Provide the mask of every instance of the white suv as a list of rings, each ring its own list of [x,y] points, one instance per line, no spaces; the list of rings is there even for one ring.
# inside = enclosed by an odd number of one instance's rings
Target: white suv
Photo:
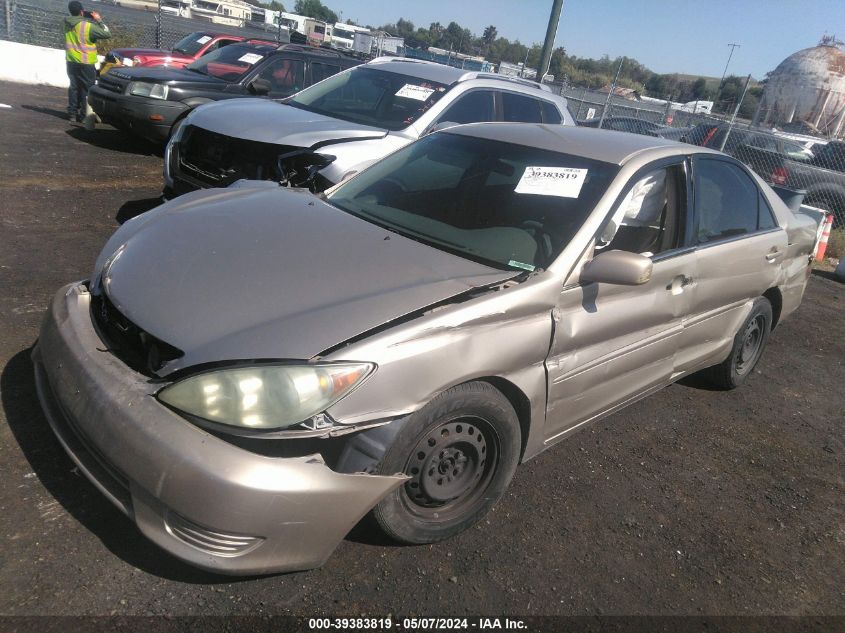
[[[490,73],[472,72],[430,62],[397,58],[380,58],[327,78],[280,103],[263,99],[231,99],[204,105],[193,111],[173,134],[165,153],[165,197],[170,197],[198,188],[223,187],[241,179],[273,180],[319,192],[361,170],[390,153],[432,131],[459,124],[495,121],[575,125],[564,98],[533,82]]]

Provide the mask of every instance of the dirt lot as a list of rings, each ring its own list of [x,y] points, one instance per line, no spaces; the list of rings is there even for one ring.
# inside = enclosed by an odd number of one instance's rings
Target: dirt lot
[[[811,279],[802,308],[776,331],[756,374],[745,388],[727,394],[693,384],[676,385],[580,433],[520,468],[506,497],[482,524],[453,540],[436,546],[396,548],[359,525],[322,569],[309,572],[239,580],[205,574],[177,562],[152,545],[78,473],[50,433],[35,396],[30,355],[44,307],[52,293],[65,282],[87,276],[102,245],[121,220],[150,206],[161,187],[161,158],[153,149],[109,128],[88,134],[65,123],[62,90],[0,84],[2,133],[0,137],[0,364],[2,368],[0,433],[0,614],[343,614],[350,615],[571,614],[845,614],[845,286],[818,274]]]

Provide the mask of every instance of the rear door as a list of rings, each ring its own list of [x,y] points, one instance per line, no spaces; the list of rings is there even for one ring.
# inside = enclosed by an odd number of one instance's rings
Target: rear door
[[[678,361],[678,370],[684,371],[723,360],[754,299],[776,284],[780,265],[787,252],[787,234],[776,223],[757,185],[745,167],[726,157],[699,155],[693,159],[693,219],[692,240],[695,246],[697,275],[691,285],[692,308]]]

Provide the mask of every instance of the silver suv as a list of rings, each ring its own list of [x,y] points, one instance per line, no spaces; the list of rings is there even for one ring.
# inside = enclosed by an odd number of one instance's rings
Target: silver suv
[[[209,104],[196,109],[173,134],[165,153],[165,197],[170,197],[200,188],[224,187],[240,179],[277,180],[283,184],[321,191],[356,173],[390,153],[435,130],[459,124],[496,121],[575,125],[565,99],[535,82],[488,73],[471,72],[431,62],[392,58],[380,58],[331,77],[279,103],[262,99],[236,99]]]

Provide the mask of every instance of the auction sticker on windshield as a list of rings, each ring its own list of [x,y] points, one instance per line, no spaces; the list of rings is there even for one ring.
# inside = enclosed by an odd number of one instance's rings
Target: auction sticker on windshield
[[[395,96],[412,99],[414,100],[425,101],[434,93],[434,89],[424,87],[411,84],[405,84],[400,90],[395,93]]]
[[[210,36],[203,36],[197,39],[197,43],[204,44],[212,39]]]
[[[518,193],[575,198],[579,196],[581,189],[589,169],[558,167],[527,166],[521,178],[514,191]]]
[[[263,58],[263,56],[258,54],[252,53],[246,53],[237,60],[240,61],[245,62],[249,64],[254,64]]]

